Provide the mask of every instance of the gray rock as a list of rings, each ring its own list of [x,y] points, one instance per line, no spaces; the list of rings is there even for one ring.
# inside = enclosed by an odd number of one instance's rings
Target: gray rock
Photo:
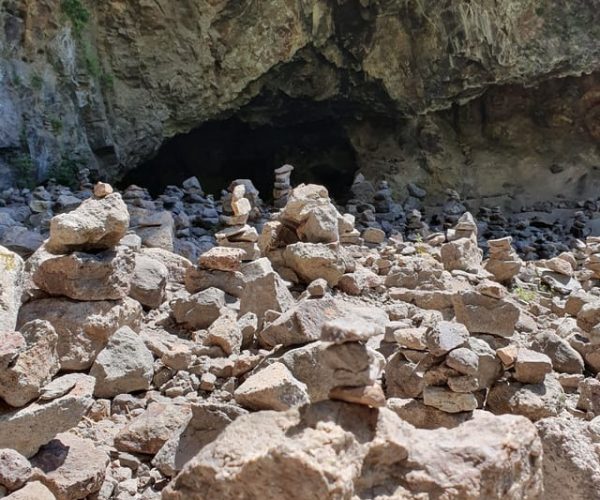
[[[426,331],[424,340],[427,348],[434,356],[441,356],[465,344],[469,338],[469,332],[465,326],[459,323],[446,321],[440,321]]]
[[[195,330],[208,328],[220,315],[221,308],[225,307],[225,292],[216,288],[209,288],[186,298],[179,298],[171,302],[171,308],[173,316],[177,323],[181,324],[190,329]]]
[[[147,348],[140,336],[128,327],[122,327],[113,334],[107,345],[98,355],[90,371],[90,375],[96,378],[96,387],[94,393],[96,397],[111,397],[124,393],[128,393],[148,389],[152,381],[154,359],[152,354]]]
[[[151,308],[157,308],[161,305],[165,298],[167,284],[169,276],[169,271],[165,265],[159,261],[148,256],[139,254],[135,256],[135,269],[131,281],[131,285],[130,296],[145,306]]]

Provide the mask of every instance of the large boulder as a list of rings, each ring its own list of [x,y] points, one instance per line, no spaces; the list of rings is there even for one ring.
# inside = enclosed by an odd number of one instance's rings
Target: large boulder
[[[0,331],[14,331],[17,324],[17,317],[19,309],[21,305],[21,297],[23,289],[23,274],[24,264],[23,260],[20,256],[4,247],[0,246]]]
[[[139,323],[142,312],[142,306],[136,301],[129,298],[119,301],[76,302],[68,299],[58,298],[49,298],[32,301],[27,303],[19,311],[18,325],[21,326],[30,321],[40,319],[50,322],[58,335],[58,342],[57,349],[62,370],[84,370],[90,368],[96,356],[106,345],[112,334],[124,325],[135,329]]]
[[[96,378],[95,396],[105,398],[113,397],[119,394],[147,390],[152,382],[154,357],[139,335],[128,327],[122,327],[111,336],[106,346],[98,355],[90,371],[90,375]]]
[[[239,417],[222,432],[214,442],[206,446],[184,468],[163,493],[163,500],[198,500],[210,497],[225,499],[305,499],[372,498],[375,491],[385,492],[382,498],[508,499],[539,498],[542,492],[541,444],[534,426],[524,418],[511,416],[497,417],[484,413],[452,429],[428,430],[416,429],[386,408],[377,410],[358,405],[328,401],[298,410],[283,412],[264,411]]]
[[[105,250],[116,246],[128,229],[130,219],[127,207],[118,193],[114,193],[100,199],[92,198],[86,200],[77,208],[71,212],[55,216],[50,222],[50,235],[46,248],[53,253],[62,254],[74,251]]]
[[[130,290],[130,285],[135,265],[134,254],[126,246],[94,253],[75,252],[64,255],[54,255],[42,247],[32,257],[30,261],[32,269],[32,279],[39,288],[53,296],[63,296],[80,301],[121,300],[126,297]]]

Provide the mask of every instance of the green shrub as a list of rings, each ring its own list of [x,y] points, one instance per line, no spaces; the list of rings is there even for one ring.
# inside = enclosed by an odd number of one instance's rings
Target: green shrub
[[[90,13],[80,0],[61,0],[61,8],[64,14],[68,17],[72,24],[74,32],[78,36],[80,35],[90,19]]]
[[[59,135],[61,133],[63,129],[63,125],[62,121],[58,118],[57,117],[54,117],[50,118],[50,124],[52,131],[55,135]]]
[[[80,166],[80,162],[70,158],[63,158],[60,163],[51,168],[48,173],[49,178],[53,178],[57,183],[74,189],[78,187],[78,173]]]
[[[42,89],[43,85],[43,79],[39,74],[35,73],[31,76],[31,80],[30,82],[33,89],[38,91]]]
[[[534,301],[538,298],[538,294],[536,291],[528,289],[521,287],[516,287],[513,291],[518,298],[526,303],[530,303]]]
[[[35,187],[37,178],[37,170],[30,156],[25,153],[20,153],[13,157],[11,161],[16,179],[15,179],[17,187],[31,189]]]

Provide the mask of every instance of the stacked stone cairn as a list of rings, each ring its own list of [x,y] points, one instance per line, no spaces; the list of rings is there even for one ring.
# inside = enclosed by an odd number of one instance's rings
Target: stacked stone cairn
[[[458,192],[452,189],[446,191],[447,195],[447,199],[442,208],[442,217],[444,228],[447,229],[456,225],[461,215],[465,213],[467,209],[463,203]]]
[[[257,244],[258,236],[256,229],[247,224],[250,214],[252,210],[252,206],[249,199],[245,197],[246,188],[244,184],[238,184],[232,187],[231,197],[228,199],[232,215],[222,215],[221,220],[227,227],[223,230],[216,233],[217,244],[224,247],[235,248],[243,251],[243,261],[251,261],[260,257],[260,252]]]
[[[478,246],[478,229],[475,221],[472,215],[467,211],[458,219],[454,228],[448,229],[447,234],[448,243],[441,246],[441,256],[444,267],[447,271],[459,270],[476,273],[480,270],[483,253]]]
[[[267,256],[281,275],[294,282],[308,283],[318,278],[325,278],[330,286],[335,286],[343,275],[351,269],[351,260],[340,242],[343,238],[347,241],[355,237],[357,233],[354,227],[354,216],[347,214],[342,216],[331,202],[327,189],[322,186],[303,184],[293,189],[285,207],[275,215],[275,219],[265,224],[259,240],[259,246],[263,256]]]
[[[280,209],[286,206],[291,190],[291,174],[294,169],[293,165],[286,164],[274,170],[275,180],[273,193],[274,205],[275,209]]]
[[[511,282],[514,277],[520,272],[523,263],[511,245],[512,241],[511,236],[493,240],[488,240],[489,256],[484,265],[486,271],[492,274],[497,282],[506,284]]]

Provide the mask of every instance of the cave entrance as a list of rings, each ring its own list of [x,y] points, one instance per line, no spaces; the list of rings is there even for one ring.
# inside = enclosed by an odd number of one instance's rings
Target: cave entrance
[[[355,154],[343,126],[335,119],[326,119],[305,123],[279,126],[271,125],[252,125],[237,118],[207,122],[189,133],[175,136],[164,143],[154,158],[130,172],[123,180],[123,186],[135,184],[148,188],[154,196],[162,193],[167,185],[179,185],[190,176],[197,176],[206,192],[218,195],[233,180],[240,178],[251,179],[264,200],[271,201],[273,185],[273,170],[288,162],[296,167],[291,179],[294,185],[301,183],[316,183],[325,185],[334,199],[341,203],[346,202],[357,166]]]

